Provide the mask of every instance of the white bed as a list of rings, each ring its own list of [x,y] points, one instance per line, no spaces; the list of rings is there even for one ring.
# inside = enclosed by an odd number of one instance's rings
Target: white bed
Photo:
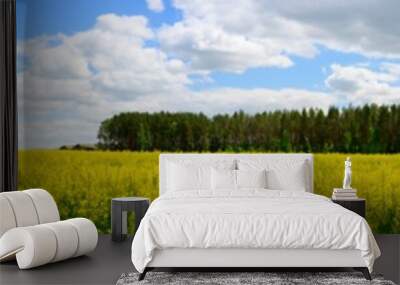
[[[313,158],[311,154],[160,154],[160,197],[153,202],[137,231],[132,246],[132,262],[143,278],[147,270],[156,267],[336,267],[352,267],[361,269],[367,279],[372,269],[374,260],[381,254],[367,223],[363,218],[333,203],[327,198],[313,194]],[[272,181],[278,177],[285,190],[257,188],[232,188],[214,189],[210,190],[199,184],[190,189],[184,189],[193,178],[181,168],[181,175],[172,175],[170,167],[211,167],[214,171],[229,173],[232,169],[236,176],[235,181],[239,184],[239,176],[261,168],[269,169],[268,180]],[[253,185],[255,178],[250,182],[243,180],[243,185]],[[170,184],[178,179],[184,182],[175,184],[176,189]]]

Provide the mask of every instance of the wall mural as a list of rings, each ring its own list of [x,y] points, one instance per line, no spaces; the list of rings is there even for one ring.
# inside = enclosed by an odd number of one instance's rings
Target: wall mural
[[[281,1],[236,1],[234,6],[228,1],[134,0],[94,1],[17,0],[18,80],[20,172],[19,189],[39,187],[49,190],[58,202],[62,218],[82,215],[92,219],[102,232],[110,232],[110,197],[142,195],[155,199],[158,195],[158,155],[160,151],[233,152],[315,152],[315,192],[330,197],[333,187],[341,187],[343,176],[343,162],[350,152],[352,160],[352,184],[368,202],[367,218],[374,231],[384,233],[400,233],[400,87],[400,31],[397,27],[400,2],[356,1],[348,3],[301,1],[288,4]]]

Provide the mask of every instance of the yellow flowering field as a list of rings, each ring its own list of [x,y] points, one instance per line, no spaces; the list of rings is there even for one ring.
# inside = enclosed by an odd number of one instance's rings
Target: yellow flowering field
[[[158,195],[158,160],[159,152],[126,152],[92,151],[48,150],[24,150],[19,152],[19,189],[36,188],[42,188],[48,190],[54,197],[59,207],[60,213],[63,219],[79,216],[88,218],[94,221],[101,233],[110,233],[110,206],[112,197],[129,196],[144,196],[154,200]],[[351,156],[353,164],[353,187],[358,190],[358,195],[367,199],[367,219],[375,233],[400,233],[400,155],[360,154],[315,154],[314,183],[315,193],[330,196],[333,188],[341,186],[343,175],[343,164],[346,156]]]

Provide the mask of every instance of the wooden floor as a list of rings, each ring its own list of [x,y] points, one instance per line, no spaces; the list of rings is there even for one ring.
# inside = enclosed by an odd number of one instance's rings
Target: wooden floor
[[[130,259],[130,253],[131,239],[118,243],[112,242],[110,235],[100,235],[97,249],[92,253],[87,256],[80,257],[28,270],[19,270],[15,262],[4,263],[0,265],[0,285],[17,284],[115,284],[121,273],[135,271]],[[383,274],[385,278],[393,281],[398,284],[400,283],[400,235],[376,235],[376,239],[382,252],[382,256],[376,261],[374,271]]]

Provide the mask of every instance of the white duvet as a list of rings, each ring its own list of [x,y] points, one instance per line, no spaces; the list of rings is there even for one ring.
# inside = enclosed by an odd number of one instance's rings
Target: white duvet
[[[339,249],[359,249],[367,267],[372,271],[374,260],[380,256],[380,252],[369,226],[364,218],[332,202],[328,198],[304,192],[249,189],[231,192],[221,192],[217,195],[189,191],[175,192],[161,196],[153,202],[142,221],[134,238],[132,246],[132,261],[136,269],[141,273],[152,258],[155,249],[176,248],[244,248]]]

